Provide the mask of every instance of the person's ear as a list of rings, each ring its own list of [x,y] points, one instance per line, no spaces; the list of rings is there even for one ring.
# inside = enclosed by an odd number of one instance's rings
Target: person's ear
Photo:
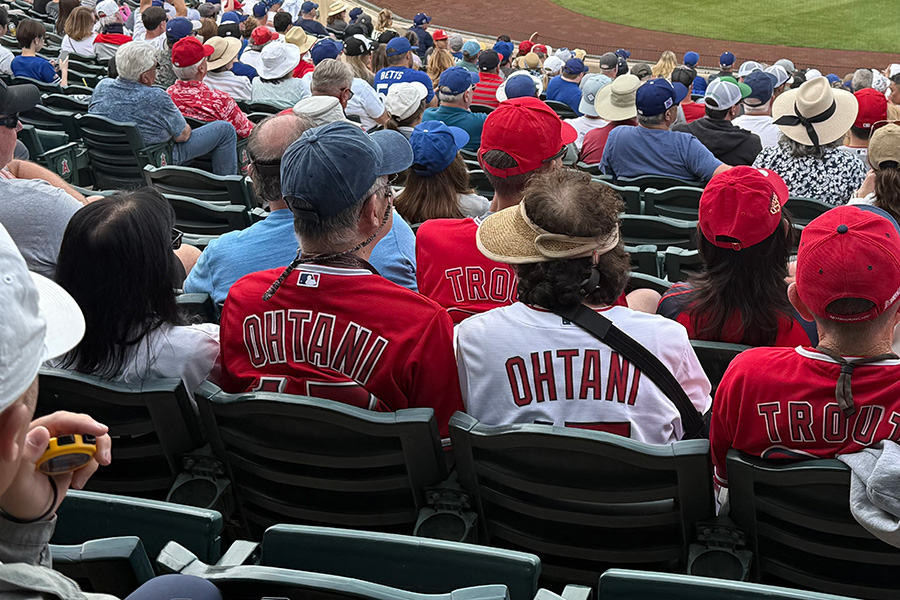
[[[33,415],[32,409],[23,399],[19,399],[0,413],[0,460],[7,465],[18,460],[21,454],[25,439],[24,435],[27,431],[27,426]]]
[[[794,307],[802,318],[808,321],[814,321],[815,319],[813,314],[806,305],[800,298],[796,282],[791,282],[788,287],[788,298],[793,307]]]

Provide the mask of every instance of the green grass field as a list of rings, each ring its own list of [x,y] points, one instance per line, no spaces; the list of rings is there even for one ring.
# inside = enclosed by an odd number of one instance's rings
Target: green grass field
[[[552,0],[558,4],[573,11],[606,21],[648,29],[711,38],[755,43],[900,53],[900,0],[753,0],[749,2],[724,2],[720,0],[639,0],[635,2],[599,2],[595,0]]]

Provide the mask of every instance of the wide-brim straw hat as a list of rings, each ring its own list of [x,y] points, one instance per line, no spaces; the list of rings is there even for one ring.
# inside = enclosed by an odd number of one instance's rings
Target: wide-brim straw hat
[[[333,16],[341,13],[347,10],[347,6],[341,1],[339,1],[331,6],[328,10],[328,16]]]
[[[299,48],[301,55],[306,54],[318,40],[315,36],[309,35],[300,27],[292,27],[285,35],[285,42],[295,45]]]
[[[848,91],[832,88],[829,81],[822,76],[803,83],[799,88],[787,91],[777,97],[773,104],[772,113],[775,125],[789,138],[802,144],[810,146],[828,144],[842,138],[854,123],[858,112],[858,100]],[[818,139],[811,138],[810,129]]]
[[[241,48],[241,40],[230,37],[226,38],[215,36],[204,43],[214,48],[214,53],[208,57],[208,69],[211,71],[226,65],[237,57]]]
[[[594,106],[598,116],[608,121],[620,121],[637,118],[636,93],[641,84],[641,80],[636,76],[629,73],[618,77],[598,91],[595,98]]]
[[[619,242],[618,227],[608,235],[599,237],[576,237],[548,232],[529,220],[524,201],[516,205],[492,214],[485,219],[478,228],[476,239],[477,246],[484,256],[494,261],[509,264],[528,264],[590,256],[595,252],[602,254],[616,247]]]

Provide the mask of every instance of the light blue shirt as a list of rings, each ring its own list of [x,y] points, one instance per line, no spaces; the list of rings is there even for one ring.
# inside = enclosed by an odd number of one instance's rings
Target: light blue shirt
[[[618,178],[650,175],[672,177],[684,180],[694,180],[707,181],[712,178],[714,172],[722,163],[695,137],[688,133],[647,128],[639,127],[616,127],[609,135],[599,168],[605,174]]]
[[[184,290],[188,293],[208,293],[213,301],[218,304],[224,301],[231,286],[241,277],[254,272],[287,266],[295,257],[298,245],[293,226],[293,216],[289,208],[271,212],[267,218],[243,230],[227,233],[212,241],[202,253],[184,283]],[[370,262],[386,279],[416,292],[415,235],[407,224],[395,210],[392,229],[374,248]]]

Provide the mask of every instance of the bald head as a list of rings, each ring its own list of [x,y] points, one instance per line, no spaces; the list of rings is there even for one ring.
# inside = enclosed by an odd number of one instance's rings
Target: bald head
[[[286,208],[282,198],[280,178],[280,160],[287,148],[314,124],[309,118],[292,114],[284,114],[266,118],[253,129],[247,147],[251,160],[250,173],[256,195],[262,202],[268,202],[271,210]]]

